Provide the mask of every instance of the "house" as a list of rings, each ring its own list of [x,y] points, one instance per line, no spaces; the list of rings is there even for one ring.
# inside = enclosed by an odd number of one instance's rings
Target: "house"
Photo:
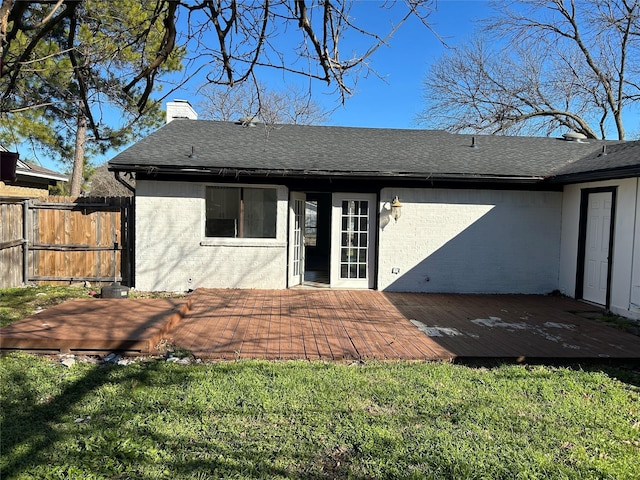
[[[183,291],[200,287],[223,288],[291,288],[312,280],[331,288],[361,288],[391,291],[543,294],[556,291],[602,305],[619,314],[640,317],[640,234],[636,219],[639,206],[640,143],[586,140],[573,135],[555,138],[456,135],[440,131],[255,124],[184,119],[174,120],[111,159],[108,168],[118,176],[127,173],[136,177],[136,287],[143,290]]]
[[[0,146],[0,154],[2,158],[2,175],[0,179],[0,197],[14,197],[27,198],[49,196],[49,186],[54,186],[60,181],[68,181],[68,177],[37,165],[33,163],[16,158],[16,154],[9,153],[4,147]]]
[[[588,154],[578,161],[556,170],[551,181],[563,186],[561,250],[559,269],[559,290],[574,298],[582,299],[604,306],[616,314],[639,319],[640,313],[640,142],[635,141],[603,146],[602,152]]]

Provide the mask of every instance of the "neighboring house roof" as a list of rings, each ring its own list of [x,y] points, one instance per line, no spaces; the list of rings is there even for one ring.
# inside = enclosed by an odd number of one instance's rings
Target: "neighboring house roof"
[[[518,181],[535,183],[547,178],[585,157],[596,159],[605,144],[609,150],[619,142],[591,140],[579,142],[547,137],[518,137],[452,134],[442,131],[288,125],[266,126],[261,124],[251,127],[229,122],[198,120],[179,120],[171,122],[114,157],[109,163],[109,170],[155,173],[227,175],[271,175],[306,178],[336,176],[413,178],[420,179]]]
[[[53,185],[58,181],[68,181],[68,176],[45,168],[33,163],[18,158],[15,171],[16,173],[16,183],[24,182],[28,182],[40,184]],[[6,148],[0,145],[0,151],[5,152],[9,152]]]
[[[38,179],[46,181],[54,184],[58,181],[68,181],[68,176],[59,173],[34,164],[34,163],[21,160],[18,160],[16,167],[16,174],[18,178],[23,177],[33,180]]]

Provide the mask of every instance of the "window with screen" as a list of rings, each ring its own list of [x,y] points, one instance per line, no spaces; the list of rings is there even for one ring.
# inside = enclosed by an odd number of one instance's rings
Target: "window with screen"
[[[275,188],[232,187],[220,186],[208,186],[206,190],[206,217],[205,236],[210,237],[255,238],[276,238],[276,230],[277,193]]]

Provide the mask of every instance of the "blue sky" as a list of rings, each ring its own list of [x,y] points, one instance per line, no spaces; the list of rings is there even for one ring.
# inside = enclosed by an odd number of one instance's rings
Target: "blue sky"
[[[314,100],[333,113],[325,124],[341,126],[392,128],[420,128],[415,122],[416,115],[423,109],[422,92],[422,83],[431,62],[438,58],[446,49],[439,37],[446,41],[447,45],[454,46],[467,38],[473,33],[475,26],[474,21],[490,14],[491,10],[486,0],[437,0],[437,8],[428,19],[437,36],[414,17],[410,18],[394,35],[388,42],[388,46],[382,46],[374,53],[368,62],[377,75],[371,74],[367,78],[361,77],[353,94],[342,106],[335,96],[328,94],[336,88],[316,80],[312,84]],[[356,0],[350,12],[355,24],[371,32],[382,34],[388,32],[406,10],[402,8],[388,9],[382,0]],[[263,69],[259,71],[259,80],[274,90],[283,89],[283,82],[295,82],[305,92],[310,80],[291,75],[285,79],[279,70]],[[177,98],[187,100],[196,108],[199,100],[192,89],[200,84],[195,78],[187,88],[177,91],[168,100]],[[343,55],[356,47],[361,54],[369,44],[352,44],[350,38],[342,41],[341,51]]]
[[[446,48],[438,38],[416,19],[412,18],[391,38],[389,47],[383,47],[373,55],[371,65],[384,79],[372,76],[359,82],[355,95],[347,100],[344,106],[337,109],[327,123],[332,125],[393,128],[418,128],[415,117],[424,107],[422,96],[422,83],[430,64],[444,53]],[[445,1],[439,0],[437,10],[429,18],[433,29],[450,46],[454,46],[469,38],[477,27],[474,21],[488,16],[491,12],[487,2],[481,0],[469,1],[455,0]],[[353,13],[365,17],[380,18],[378,3],[374,1],[364,1],[359,3]]]
[[[316,81],[313,85],[314,99],[328,110],[335,109],[325,124],[344,126],[388,128],[421,128],[416,123],[416,116],[424,107],[422,96],[422,82],[431,63],[446,50],[441,41],[416,19],[412,18],[399,29],[389,42],[389,46],[383,46],[371,57],[370,64],[381,78],[374,75],[359,80],[354,94],[342,105],[327,94],[328,90],[323,83]],[[430,26],[452,47],[471,36],[476,26],[474,21],[487,16],[492,12],[486,0],[437,0],[437,9],[429,18]],[[356,18],[357,24],[368,30],[380,32],[387,31],[394,13],[380,8],[384,2],[376,0],[358,0],[350,12]],[[171,95],[167,100],[178,99],[188,99],[195,107],[199,100],[195,93],[200,82],[194,80],[185,87]],[[258,78],[273,88],[282,88],[282,75],[276,72],[269,72]],[[66,168],[40,153],[36,158],[44,167],[59,171]],[[104,157],[91,159],[95,165],[111,159],[118,151],[109,151]],[[21,157],[28,159],[32,158],[32,152],[22,148]],[[347,51],[348,45],[343,43],[342,51]]]
[[[449,46],[454,46],[470,37],[476,27],[475,21],[490,15],[491,9],[487,0],[437,0],[437,9],[429,18],[429,23],[438,36],[422,24],[419,19],[412,17],[400,28],[388,42],[388,46],[382,46],[374,53],[368,62],[377,75],[371,74],[366,78],[360,78],[352,96],[342,105],[335,96],[328,94],[336,88],[315,80],[312,84],[314,100],[333,113],[325,124],[341,126],[392,128],[419,128],[414,119],[424,106],[422,99],[422,82],[431,63],[443,54],[446,48],[438,37],[442,37]],[[381,34],[389,31],[391,26],[406,10],[397,8],[390,11],[384,7],[385,2],[377,0],[358,0],[350,11],[357,25],[369,31]],[[259,80],[275,90],[282,89],[283,80],[282,73],[277,70],[262,69],[259,74]],[[199,100],[193,96],[193,90],[183,89],[170,97],[189,100],[195,108]],[[309,80],[301,77],[294,78],[290,77],[284,81],[298,83],[304,92],[308,87]],[[342,54],[349,52],[354,46],[347,38],[341,45]],[[360,54],[369,45],[355,45]],[[197,85],[197,81],[189,85]]]

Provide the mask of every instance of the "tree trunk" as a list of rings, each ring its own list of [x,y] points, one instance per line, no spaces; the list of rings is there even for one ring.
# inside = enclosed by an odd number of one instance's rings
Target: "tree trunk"
[[[4,48],[6,39],[6,35],[8,26],[8,18],[12,7],[14,2],[9,0],[2,0],[2,2],[0,5],[0,75],[2,74],[4,53]]]
[[[620,113],[620,110],[614,114],[618,135],[618,140],[625,140],[625,129],[623,121],[622,116]]]
[[[76,134],[75,148],[72,175],[70,190],[70,196],[75,197],[80,196],[83,182],[83,173],[85,158],[85,147],[87,124],[86,116],[81,111],[78,116],[78,120]]]

